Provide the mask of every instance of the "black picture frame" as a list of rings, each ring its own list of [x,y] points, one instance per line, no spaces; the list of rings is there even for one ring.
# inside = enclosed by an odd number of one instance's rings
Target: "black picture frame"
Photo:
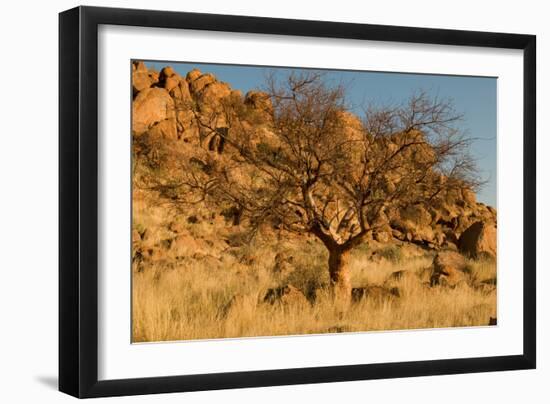
[[[536,365],[536,183],[535,140],[536,104],[536,36],[526,35],[388,26],[176,12],[86,7],[78,7],[59,14],[59,299],[59,390],[79,398],[144,394],[315,383],[525,369],[534,369]],[[496,48],[523,49],[524,66],[523,89],[523,181],[524,220],[523,239],[523,355],[489,357],[288,369],[113,380],[98,380],[98,81],[98,28],[99,24],[316,37]]]

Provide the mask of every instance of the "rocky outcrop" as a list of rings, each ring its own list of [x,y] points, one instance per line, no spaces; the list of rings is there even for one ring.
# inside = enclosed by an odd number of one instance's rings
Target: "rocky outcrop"
[[[459,193],[450,192],[436,199],[430,204],[418,204],[393,210],[386,213],[392,232],[392,236],[400,241],[410,242],[433,249],[441,248],[458,250],[462,235],[474,224],[479,222],[483,224],[485,236],[482,243],[488,256],[497,251],[489,246],[496,246],[496,231],[492,233],[491,229],[496,229],[496,212],[493,208],[475,201],[475,195],[471,191],[466,189]],[[463,238],[464,247],[459,250],[473,257],[479,256],[479,252],[471,252],[470,242]],[[468,236],[468,240],[472,239],[473,234]]]
[[[169,118],[159,122],[150,129],[148,133],[152,139],[160,139],[177,140],[177,129],[174,118]]]
[[[134,95],[141,91],[146,89],[158,82],[159,77],[158,73],[154,71],[150,71],[146,66],[144,62],[140,61],[132,64],[132,81],[133,91]]]
[[[199,70],[195,69],[195,70],[186,76],[189,82],[192,93],[195,95],[199,94],[209,85],[216,82],[216,79],[214,75],[208,73],[203,75]]]
[[[134,96],[132,112],[132,132],[136,137],[146,133],[154,139],[182,140],[187,143],[198,143],[206,139],[210,140],[211,133],[205,127],[224,128],[228,125],[222,118],[222,114],[216,114],[216,120],[212,122],[211,117],[221,109],[222,100],[231,96],[241,97],[240,92],[232,90],[228,84],[219,81],[211,74],[203,74],[198,69],[193,70],[183,77],[170,66],[165,67],[158,73],[152,70],[148,70],[144,62],[134,62],[132,75]],[[197,105],[204,128],[199,126],[195,115],[192,109],[192,105]],[[260,105],[258,95],[255,104]]]
[[[434,259],[432,273],[430,279],[430,285],[433,286],[438,285],[455,286],[462,282],[467,281],[468,276],[466,262],[462,255],[451,251],[438,253]]]
[[[160,140],[169,149],[175,150],[178,157],[187,156],[193,160],[193,147],[202,146],[205,150],[219,155],[228,151],[224,136],[229,129],[229,124],[221,111],[231,105],[247,108],[253,118],[244,125],[257,125],[254,132],[262,133],[262,141],[268,144],[271,136],[269,130],[257,130],[263,126],[267,128],[273,113],[272,99],[266,93],[259,91],[249,91],[244,97],[240,91],[232,89],[229,84],[219,81],[214,75],[194,69],[183,75],[168,65],[159,72],[149,68],[142,62],[134,62],[132,66],[132,79],[134,95],[132,110],[132,133],[139,141],[134,143],[135,149],[142,149],[150,155],[156,157],[151,148],[141,144]],[[476,201],[475,193],[469,188],[455,189],[436,195],[427,202],[395,207],[378,212],[369,222],[373,230],[368,236],[381,243],[406,242],[436,250],[455,250],[473,258],[496,256],[496,210]],[[356,116],[348,112],[337,112],[340,116],[338,130],[345,136],[352,138],[362,131],[362,123]],[[416,160],[419,154],[428,162],[435,157],[430,147],[423,145],[411,149],[409,153],[416,153]],[[381,179],[382,186],[391,191],[400,180],[389,175]],[[395,148],[404,140],[398,136],[393,140]],[[406,136],[422,136],[414,131]],[[446,181],[442,175],[437,181]]]
[[[419,243],[436,244],[440,241],[437,237],[433,225],[432,227],[433,217],[424,205],[411,205],[399,210],[394,210],[391,215],[390,224],[392,229],[396,230],[395,236],[405,241],[415,242]]]
[[[496,258],[497,251],[496,248],[496,225],[490,222],[478,221],[473,224],[463,232],[458,241],[460,252],[472,258]]]
[[[132,115],[132,130],[134,135],[140,135],[150,130],[156,125],[167,120],[175,127],[175,105],[173,100],[165,89],[156,88],[146,88],[139,92],[133,102]]]

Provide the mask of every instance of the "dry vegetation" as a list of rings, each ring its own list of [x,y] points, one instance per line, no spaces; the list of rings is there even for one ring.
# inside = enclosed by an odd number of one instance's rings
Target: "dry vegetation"
[[[320,72],[306,71],[279,78],[274,75],[267,79],[265,91],[251,91],[244,96],[210,74],[192,70],[183,78],[169,66],[156,73],[141,63],[133,63],[133,247],[132,256],[133,342],[180,340],[488,325],[496,321],[496,210],[476,201],[475,192],[482,184],[470,148],[471,140],[459,124],[463,116],[455,111],[451,101],[419,91],[399,105],[373,106],[360,118],[350,111],[343,86],[329,84]]]
[[[216,235],[221,227],[219,222],[200,221],[199,223],[184,223],[185,230],[208,245],[213,244],[212,255],[204,255],[182,250],[184,258],[171,262],[159,260],[155,266],[133,274],[133,341],[137,342],[308,334],[340,332],[473,326],[487,326],[490,317],[496,317],[496,289],[478,287],[496,281],[496,266],[494,261],[468,261],[472,281],[453,288],[428,286],[434,253],[407,244],[390,246],[374,244],[368,248],[365,244],[353,251],[350,263],[353,287],[379,285],[386,289],[398,287],[400,296],[371,296],[352,304],[346,312],[340,312],[335,308],[327,286],[329,282],[326,266],[327,252],[320,242],[312,238],[301,240],[284,238],[267,244],[259,239],[252,244],[216,251]],[[288,283],[295,285],[313,302],[312,290],[316,292],[313,304],[297,301],[281,304],[263,303],[267,289]],[[293,258],[291,272],[274,273],[275,254],[282,251]],[[149,228],[160,219],[158,211],[143,208],[139,216]],[[167,236],[160,231],[151,240],[152,244],[160,242]],[[397,271],[406,271],[399,277],[393,274]]]

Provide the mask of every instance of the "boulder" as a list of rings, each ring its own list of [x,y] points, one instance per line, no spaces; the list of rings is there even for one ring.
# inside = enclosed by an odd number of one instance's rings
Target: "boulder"
[[[203,74],[189,82],[190,87],[191,91],[194,95],[199,93],[208,85],[215,82],[216,80],[215,76],[211,74]],[[189,77],[193,77],[195,76],[190,74],[193,72],[189,72],[187,76],[189,79]]]
[[[460,214],[459,208],[455,205],[449,204],[440,200],[436,199],[434,203],[436,207],[438,219],[437,222],[446,226],[452,229],[456,226],[456,219]]]
[[[171,93],[173,90],[179,86],[181,81],[185,81],[181,76],[176,73],[172,67],[169,66],[162,69],[159,76],[159,85],[166,90]]]
[[[155,84],[159,82],[160,78],[160,74],[158,71],[154,70],[150,69],[152,70],[149,70],[149,74],[152,80],[153,80],[153,84]]]
[[[276,304],[280,304],[286,306],[305,306],[309,304],[308,300],[302,292],[298,289],[292,285],[285,285],[280,287],[268,289],[263,299],[264,303],[268,303],[272,305]]]
[[[179,76],[175,75],[165,78],[165,79],[163,83],[163,87],[169,92],[173,92],[171,91],[178,87],[181,79]]]
[[[422,245],[436,247],[440,246],[443,241],[442,233],[440,227],[439,229],[433,219],[438,217],[433,208],[429,210],[421,204],[411,205],[399,210],[395,209],[389,214],[391,227],[394,231],[394,236],[400,240],[417,243]]]
[[[207,106],[214,106],[219,103],[222,98],[228,97],[231,93],[231,89],[228,84],[216,81],[211,82],[202,87],[201,92],[199,98],[202,105],[207,104]]]
[[[496,239],[497,235],[496,226],[494,223],[479,221],[473,224],[463,232],[458,241],[459,250],[465,255],[477,259],[487,257],[492,258],[496,258],[497,252],[496,247]]]
[[[429,225],[432,221],[432,216],[428,210],[421,205],[410,205],[405,208],[401,210],[400,215],[403,220],[406,220],[417,226],[425,226]]]
[[[133,91],[134,97],[140,92],[154,85],[159,81],[159,77],[157,72],[153,70],[148,69],[143,61],[134,61],[132,64],[132,81]]]
[[[192,69],[194,70],[189,71],[186,76],[186,80],[189,84],[190,83],[199,78],[202,74],[202,72],[201,71],[197,69]]]
[[[153,85],[153,80],[147,72],[136,72],[138,71],[132,73],[132,83],[133,91],[134,95],[147,88],[151,87],[152,83]]]
[[[149,134],[151,139],[159,140],[164,139],[172,140],[176,140],[178,135],[177,136],[176,119],[166,119],[154,125],[153,127],[149,129]]]
[[[385,231],[376,231],[374,232],[373,233],[373,237],[377,242],[384,243],[388,243],[392,239],[393,235],[391,232],[389,233]]]
[[[183,139],[185,142],[189,142],[198,141],[200,137],[200,128],[195,119],[193,112],[189,109],[182,109],[177,111],[177,127],[178,137]]]
[[[160,73],[161,77],[161,79],[164,78],[171,77],[177,74],[175,73],[174,69],[171,66],[167,66],[163,68]]]
[[[135,61],[132,63],[133,71],[138,72],[148,72],[148,70],[144,62],[142,61]]]
[[[191,105],[192,99],[187,81],[183,79],[178,76],[178,81],[177,85],[169,90],[171,96],[174,100],[179,108],[178,107],[178,111],[182,109],[188,110],[190,105]]]
[[[446,237],[444,233],[440,230],[439,229],[434,232],[434,234],[433,241],[436,246],[441,246],[445,243],[446,239]]]
[[[473,224],[473,223],[477,221],[475,215],[469,214],[465,213],[457,217],[456,222],[455,232],[458,234],[461,234]]]
[[[451,251],[444,251],[446,252],[441,252],[436,255],[433,261],[432,273],[430,279],[430,286],[440,285],[455,286],[461,282],[465,281],[469,278],[466,272],[466,261],[461,254]]]
[[[133,102],[132,125],[132,130],[135,135],[139,135],[147,131],[156,124],[167,119],[171,119],[175,117],[174,102],[167,91],[161,88],[148,88],[139,92]]]
[[[386,214],[384,209],[381,209],[371,221],[373,230],[372,235],[373,239],[381,243],[387,243],[391,240],[393,236],[392,227],[390,226],[388,217]]]
[[[231,97],[235,98],[236,99],[242,99],[243,97],[243,95],[241,91],[237,89],[233,89],[232,91],[231,89]]]
[[[418,244],[435,243],[436,240],[434,231],[430,225],[418,225],[409,220],[397,219],[393,219],[391,222],[392,233],[400,240],[418,243]]]

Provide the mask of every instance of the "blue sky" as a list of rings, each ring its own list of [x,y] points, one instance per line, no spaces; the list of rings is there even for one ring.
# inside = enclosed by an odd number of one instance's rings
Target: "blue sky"
[[[356,113],[361,116],[362,106],[372,103],[383,104],[397,104],[406,100],[413,92],[421,89],[439,97],[452,99],[457,112],[464,114],[464,119],[459,123],[473,140],[471,152],[476,157],[482,178],[488,181],[476,195],[479,201],[496,207],[496,143],[497,139],[496,124],[496,109],[497,79],[492,77],[475,77],[356,71],[326,70],[327,80],[347,85],[347,99]],[[274,71],[278,74],[288,73],[291,69],[271,67],[193,63],[159,62],[147,62],[148,66],[158,70],[170,64],[181,76],[196,67],[204,73],[212,73],[221,81],[229,83],[232,88],[241,90],[243,94],[252,89],[262,88],[267,71]]]

